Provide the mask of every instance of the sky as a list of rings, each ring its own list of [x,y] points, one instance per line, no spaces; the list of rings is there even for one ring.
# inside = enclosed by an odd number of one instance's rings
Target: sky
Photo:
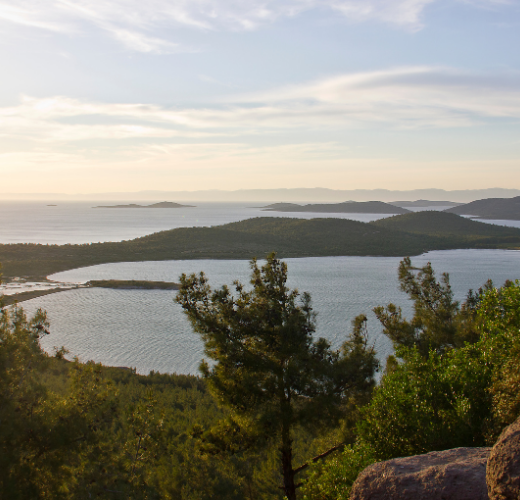
[[[335,189],[477,189],[493,187],[520,188],[520,0],[146,0],[0,0],[0,193],[95,193],[117,191],[323,187]]]

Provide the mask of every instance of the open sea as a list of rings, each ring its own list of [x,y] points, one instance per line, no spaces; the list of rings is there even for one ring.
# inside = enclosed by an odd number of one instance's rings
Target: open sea
[[[56,347],[65,346],[70,352],[69,357],[78,356],[82,361],[93,360],[109,365],[135,367],[140,374],[153,370],[162,372],[196,373],[199,362],[204,356],[202,344],[198,336],[193,333],[180,307],[174,301],[175,291],[88,289],[80,288],[49,295],[24,302],[23,307],[30,314],[40,307],[46,309],[51,323],[51,334],[42,340],[43,347],[50,352]],[[93,209],[96,205],[117,204],[108,202],[81,203],[59,202],[53,207],[41,202],[0,202],[0,243],[28,242],[47,243],[82,243],[102,241],[120,241],[175,227],[212,226],[259,216],[286,216],[304,218],[337,217],[368,221],[383,217],[371,214],[285,214],[261,211],[262,203],[192,203],[196,208],[168,209]],[[317,317],[316,335],[327,338],[333,346],[339,347],[350,330],[350,322],[357,314],[367,314],[370,341],[375,344],[379,357],[384,360],[391,351],[391,347],[372,312],[373,307],[393,302],[402,306],[406,315],[411,315],[411,305],[398,287],[397,268],[400,259],[389,257],[324,257],[315,258],[287,259],[289,274],[289,286],[311,294]],[[178,281],[179,274],[204,271],[213,286],[230,285],[236,278],[247,284],[250,264],[246,261],[192,260],[106,264],[58,273],[48,278],[65,283],[81,283],[93,279],[140,279]],[[452,250],[430,252],[412,259],[419,266],[431,261],[438,274],[448,272],[457,299],[462,301],[470,288],[476,289],[490,279],[500,286],[506,279],[520,279],[520,252],[499,250]],[[487,222],[520,227],[520,221],[485,221]],[[4,293],[20,291],[12,287]],[[31,289],[32,284],[24,284],[24,289]]]

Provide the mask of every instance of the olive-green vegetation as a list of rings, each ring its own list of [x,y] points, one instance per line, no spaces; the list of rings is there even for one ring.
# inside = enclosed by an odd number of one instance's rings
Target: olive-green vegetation
[[[473,202],[446,210],[454,214],[474,216],[487,219],[497,219],[520,220],[520,196],[510,198],[491,198],[473,201]]]
[[[240,282],[234,282],[235,294],[226,287],[212,291],[204,274],[181,277],[181,287],[177,299],[184,309],[196,332],[200,334],[205,344],[205,354],[215,363],[211,366],[203,361],[201,368],[210,390],[222,407],[230,412],[226,423],[256,446],[274,444],[279,448],[279,468],[283,477],[283,487],[288,500],[296,500],[296,475],[305,469],[306,465],[297,467],[293,460],[293,442],[296,430],[301,427],[314,435],[324,428],[338,426],[349,402],[363,400],[372,389],[377,365],[374,349],[368,346],[364,329],[365,317],[358,318],[351,334],[339,350],[333,350],[324,338],[313,339],[315,324],[309,295],[286,288],[287,266],[271,254],[263,267],[259,268],[256,261],[252,261],[251,290],[246,290]]]
[[[414,302],[414,318],[405,320],[399,308],[391,304],[374,309],[386,333],[394,344],[396,354],[387,360],[385,372],[368,405],[361,409],[357,427],[357,442],[327,464],[315,467],[304,490],[304,498],[328,499],[347,498],[349,490],[358,473],[367,465],[376,461],[463,446],[484,446],[493,444],[501,430],[520,416],[520,281],[506,283],[499,289],[489,282],[475,293],[470,291],[464,304],[454,301],[447,274],[438,282],[430,265],[417,269],[412,266],[410,259],[405,259],[398,268],[401,286]]]
[[[515,242],[519,232],[517,228],[502,226],[475,221],[452,213],[433,211],[423,211],[378,220],[371,223],[372,225],[391,230],[397,230],[413,234],[427,235],[448,241],[456,238],[460,241],[470,242],[474,241],[484,246],[495,242],[499,244],[507,244],[508,241]]]
[[[133,371],[65,360],[66,350],[60,347],[52,357],[41,350],[40,338],[53,333],[43,310],[28,319],[20,307],[0,308],[0,499],[174,499],[187,500],[232,499],[264,499],[347,500],[351,485],[361,470],[375,461],[461,446],[491,445],[502,429],[520,416],[520,281],[508,282],[498,288],[489,282],[461,303],[454,300],[447,274],[438,281],[430,264],[417,269],[407,257],[398,269],[400,285],[414,303],[414,317],[407,319],[393,303],[374,309],[396,352],[387,358],[381,382],[374,387],[372,376],[375,366],[374,352],[363,333],[367,318],[361,315],[353,322],[353,331],[339,351],[333,351],[324,339],[313,340],[314,322],[309,297],[285,288],[286,267],[272,256],[261,269],[253,262],[251,288],[236,283],[232,294],[229,289],[210,290],[204,275],[182,277],[178,298],[204,342],[209,362],[201,365],[204,377],[159,374],[139,375]],[[262,234],[261,221],[246,221]]]
[[[284,495],[278,461],[278,444],[268,431],[245,432],[228,407],[218,404],[207,388],[207,383],[199,377],[151,373],[147,376],[137,374],[131,370],[65,360],[66,348],[55,349],[55,356],[47,355],[40,347],[40,339],[52,333],[44,311],[39,310],[33,318],[28,318],[20,307],[1,307],[0,320],[0,498],[19,499],[184,499],[188,500],[231,499],[281,499]],[[339,435],[335,427],[307,430],[300,413],[298,424],[291,427],[291,457],[303,470],[307,461],[337,443]],[[317,369],[320,364],[320,356],[336,356],[336,376],[322,372],[322,380],[337,383],[360,380],[364,374],[349,373],[344,361],[358,349],[365,350],[365,341],[358,335],[351,344],[346,344],[342,355],[330,351],[321,340],[313,351]],[[314,406],[334,399],[332,393],[321,397],[319,382],[306,391],[316,392]],[[359,399],[364,387],[370,388],[373,383],[369,379],[349,389],[352,400]],[[339,418],[339,400],[328,412],[320,408],[331,422]],[[295,326],[302,320],[300,308],[294,310]],[[367,351],[367,361],[374,365],[373,351]],[[323,421],[322,416],[305,420]]]
[[[64,349],[57,350],[54,357],[47,356],[40,348],[39,339],[48,333],[49,325],[42,310],[29,320],[20,308],[2,310],[0,321],[0,497],[11,500],[64,499],[210,499],[279,498],[278,477],[270,473],[270,449],[261,455],[251,453],[241,457],[215,456],[204,451],[199,438],[200,430],[208,428],[224,416],[206,389],[206,384],[198,377],[152,373],[146,377],[129,370],[103,367],[92,363],[68,362],[63,359]],[[308,439],[305,444],[312,449]]]
[[[180,287],[177,283],[160,281],[132,280],[92,280],[86,283],[86,285],[92,287],[122,289],[135,289],[150,290],[154,289],[167,290],[176,290]]]
[[[281,257],[338,256],[354,255],[391,256],[417,255],[429,250],[461,248],[520,248],[520,229],[495,226],[468,220],[453,214],[434,212],[417,212],[394,217],[371,223],[365,223],[342,219],[331,219],[257,218],[215,227],[182,228],[156,233],[129,241],[74,245],[13,244],[0,245],[0,256],[5,276],[44,276],[59,271],[109,262],[188,259],[239,259],[264,258],[274,250]]]

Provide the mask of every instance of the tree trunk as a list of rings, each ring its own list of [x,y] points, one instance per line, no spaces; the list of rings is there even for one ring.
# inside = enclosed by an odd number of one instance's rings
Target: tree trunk
[[[296,488],[294,480],[295,472],[292,467],[292,441],[290,437],[290,430],[283,424],[282,435],[282,446],[280,450],[281,451],[282,467],[282,471],[284,483],[284,489],[287,500],[296,500]]]

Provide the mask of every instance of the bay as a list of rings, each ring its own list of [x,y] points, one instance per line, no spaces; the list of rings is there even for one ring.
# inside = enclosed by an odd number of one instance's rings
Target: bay
[[[204,357],[202,344],[198,336],[193,333],[179,305],[174,302],[175,292],[158,290],[116,290],[91,288],[71,290],[25,302],[24,307],[30,314],[40,307],[48,310],[52,333],[41,342],[48,352],[63,345],[71,351],[69,356],[77,356],[83,361],[92,360],[109,365],[135,367],[139,373],[147,373],[151,370],[163,372],[196,373],[199,362]],[[410,303],[398,287],[397,272],[399,258],[377,257],[324,257],[316,258],[287,259],[289,275],[288,286],[311,293],[317,317],[317,335],[327,338],[335,348],[345,340],[352,318],[361,313],[368,315],[368,330],[370,342],[374,344],[381,360],[393,351],[372,312],[373,307],[393,302],[403,307],[406,316],[410,316],[412,312]],[[250,264],[246,261],[230,261],[194,260],[107,264],[63,272],[50,277],[63,282],[81,283],[91,279],[128,279],[178,281],[179,274],[205,271],[212,286],[230,285],[235,278],[247,284]],[[462,300],[470,288],[476,289],[491,278],[499,286],[507,279],[520,279],[520,252],[500,250],[451,250],[430,252],[414,258],[413,263],[419,267],[431,261],[438,274],[448,271],[457,300]]]

